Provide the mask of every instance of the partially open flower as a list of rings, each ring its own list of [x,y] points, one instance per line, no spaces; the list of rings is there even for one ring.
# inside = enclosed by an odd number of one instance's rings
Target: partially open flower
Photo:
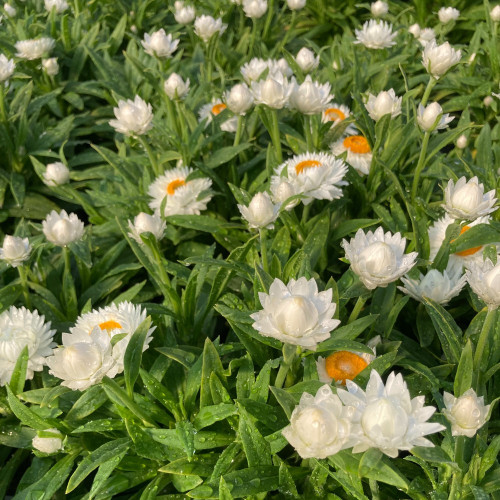
[[[301,69],[304,73],[308,73],[319,66],[319,57],[316,57],[313,52],[306,47],[303,47],[297,54],[295,58],[296,63]]]
[[[392,25],[383,21],[377,21],[372,19],[364,23],[361,30],[355,29],[356,39],[355,44],[362,44],[366,47],[372,49],[381,49],[391,47],[397,43],[393,39],[397,36],[397,32],[392,33]]]
[[[443,45],[438,45],[435,40],[432,40],[424,46],[422,62],[427,72],[437,79],[443,76],[449,69],[460,61],[461,57],[461,51],[453,49],[447,41]]]
[[[4,239],[2,248],[0,248],[0,259],[5,261],[13,267],[17,267],[27,260],[28,260],[31,252],[31,247],[28,238],[24,238],[8,235],[6,235]]]
[[[150,215],[141,211],[134,219],[134,222],[128,221],[130,231],[129,235],[142,246],[143,242],[140,236],[142,233],[149,232],[153,234],[157,240],[162,240],[166,228],[166,224],[159,215]]]
[[[53,49],[55,45],[55,41],[51,38],[47,37],[43,37],[39,39],[24,40],[16,42],[15,47],[17,51],[16,56],[25,59],[29,60],[33,60],[41,58]]]
[[[382,91],[376,96],[370,93],[368,94],[368,98],[365,106],[371,118],[376,121],[380,120],[384,116],[389,113],[393,119],[394,118],[401,114],[401,107],[402,97],[397,97],[393,88],[388,91]]]
[[[306,4],[306,0],[286,0],[287,2],[288,7],[292,10],[298,10],[303,8]]]
[[[250,18],[256,19],[262,17],[266,12],[268,7],[267,0],[242,0],[242,6],[246,16]]]
[[[13,59],[8,59],[4,54],[0,54],[0,82],[4,82],[8,80],[14,72],[15,68],[15,63]]]
[[[190,6],[186,6],[182,1],[176,1],[174,4],[175,9],[174,16],[176,22],[180,24],[185,25],[189,24],[195,19],[196,15],[194,7]]]
[[[118,107],[113,108],[116,119],[110,120],[109,123],[118,132],[131,136],[136,136],[143,135],[152,128],[153,113],[152,112],[152,106],[136,95],[133,101],[129,99],[125,101],[121,100],[118,101]]]
[[[43,231],[47,240],[56,245],[63,247],[82,238],[84,233],[84,223],[80,220],[76,214],[72,213],[68,215],[64,209],[58,214],[54,209],[42,223]]]
[[[51,57],[53,58],[43,59],[42,62],[42,66],[45,72],[50,76],[54,76],[58,74],[59,70],[59,65],[56,57]]]
[[[194,24],[194,30],[197,36],[200,37],[206,44],[214,34],[218,33],[218,37],[227,29],[227,25],[222,23],[222,19],[216,19],[208,15],[203,15],[196,18]]]
[[[169,77],[164,83],[164,90],[168,97],[173,100],[180,99],[178,100],[183,100],[189,92],[190,82],[189,78],[184,81],[181,76],[176,73],[172,73]]]
[[[43,182],[48,186],[53,187],[65,184],[69,182],[70,178],[70,173],[68,167],[61,162],[55,162],[47,165],[44,173],[43,174]]]
[[[438,14],[439,19],[441,23],[445,24],[451,21],[454,21],[458,19],[460,15],[460,11],[458,9],[451,7],[443,7],[439,9]]]
[[[378,1],[371,3],[370,8],[371,12],[374,17],[380,17],[388,13],[389,9],[389,7],[387,3],[383,1],[379,0],[376,0]]]
[[[418,109],[417,121],[422,130],[429,132],[436,130],[447,128],[449,123],[455,119],[448,114],[443,114],[443,111],[441,107],[436,101],[424,107],[420,103]]]
[[[175,51],[179,43],[179,40],[173,40],[171,34],[166,35],[165,31],[163,28],[149,35],[147,32],[144,36],[144,40],[141,41],[142,46],[147,54],[161,58],[170,58]]]
[[[333,96],[330,92],[331,88],[330,84],[321,84],[311,79],[310,75],[307,75],[305,80],[300,86],[294,85],[294,89],[290,97],[290,107],[297,110],[302,113],[308,115],[318,114],[323,112],[333,98]]]
[[[488,258],[484,262],[470,262],[466,271],[467,281],[473,290],[483,302],[485,302],[490,310],[497,309],[500,305],[500,262],[499,260],[495,266]]]
[[[273,204],[268,193],[266,192],[260,192],[255,195],[247,207],[243,205],[238,204],[238,208],[243,217],[248,223],[250,228],[267,228],[271,229],[274,228],[274,222],[277,218],[279,214],[280,206],[279,204]]]
[[[280,72],[274,72],[273,74],[269,74],[265,80],[253,81],[251,85],[251,90],[254,96],[255,102],[257,104],[264,104],[275,109],[281,109],[288,105],[290,97],[295,88],[295,84],[288,82],[287,78]]]
[[[226,103],[228,107],[231,111],[237,115],[244,115],[252,106],[254,101],[252,94],[249,89],[247,85],[243,83],[244,84],[237,84],[231,88],[230,92],[226,92],[225,97]]]
[[[490,405],[484,405],[484,396],[478,397],[474,389],[470,388],[459,397],[457,398],[445,391],[443,395],[443,399],[446,407],[443,411],[444,416],[452,423],[452,436],[462,436],[473,437],[480,428],[485,424],[490,407]]]

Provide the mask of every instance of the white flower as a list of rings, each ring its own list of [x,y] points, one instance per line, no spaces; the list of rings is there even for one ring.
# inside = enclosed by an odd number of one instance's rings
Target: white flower
[[[332,393],[330,386],[326,385],[318,390],[315,397],[308,393],[303,393],[298,406],[294,409],[290,418],[290,425],[281,431],[283,435],[303,459],[312,458],[326,458],[349,446],[350,428],[350,423],[339,397]]]
[[[345,385],[346,380],[352,380],[358,376],[376,357],[376,346],[382,341],[379,334],[367,343],[367,347],[371,348],[373,353],[346,351],[337,351],[325,358],[319,356],[316,362],[319,381],[330,384],[333,382],[340,385]]]
[[[319,61],[320,63],[319,56],[317,58],[314,53],[306,47],[304,47],[296,54],[295,61],[300,68],[303,72],[308,73],[319,66]]]
[[[163,28],[149,35],[147,32],[144,36],[144,40],[141,41],[142,46],[147,54],[161,58],[170,58],[175,51],[179,43],[179,40],[173,40],[171,34],[166,35]]]
[[[333,127],[339,124],[351,115],[351,110],[347,106],[333,102],[323,111],[321,119],[322,123],[331,123]],[[350,124],[345,129],[345,133],[347,136],[357,134],[356,130],[354,126]]]
[[[59,246],[66,246],[69,244],[82,238],[84,233],[84,223],[80,220],[76,214],[72,213],[68,215],[64,209],[58,214],[54,209],[42,223],[43,232],[48,241]]]
[[[212,122],[213,118],[221,113],[226,109],[227,109],[227,105],[219,99],[213,99],[211,103],[206,104],[201,107],[198,113],[200,122],[206,119],[206,126]],[[229,132],[236,132],[237,126],[237,117],[234,116],[223,122],[220,126],[222,130]]]
[[[250,18],[254,18],[256,19],[262,17],[266,12],[268,7],[267,0],[242,0],[242,6],[246,16]]]
[[[54,8],[57,13],[61,13],[66,10],[69,6],[66,0],[44,0],[45,8],[49,13],[53,8]]]
[[[17,361],[23,349],[28,346],[27,380],[32,380],[35,371],[42,371],[46,361],[46,357],[51,355],[52,349],[55,344],[52,340],[56,331],[50,329],[51,323],[45,321],[44,316],[40,316],[36,310],[30,311],[24,307],[18,308],[12,306],[0,315],[0,387],[9,383]]]
[[[347,171],[347,167],[343,161],[336,158],[332,155],[324,153],[306,153],[291,158],[276,168],[275,173],[271,178],[271,191],[275,192],[284,179],[288,181],[293,187],[294,194],[300,194],[304,195],[303,203],[307,205],[314,199],[326,199],[331,201],[342,197],[342,191],[341,187],[348,184],[343,179]]]
[[[298,10],[303,8],[306,4],[306,0],[286,0],[287,2],[288,7],[292,10]]]
[[[422,29],[417,37],[421,45],[424,47],[430,42],[435,41],[436,35],[435,31],[431,28],[426,28]]]
[[[118,305],[113,304],[81,315],[77,320],[75,326],[70,328],[70,334],[63,334],[63,344],[66,346],[81,342],[90,342],[89,338],[93,335],[95,340],[97,337],[104,337],[111,340],[114,336],[125,334],[124,338],[120,339],[112,348],[112,355],[114,362],[112,375],[106,374],[112,378],[115,374],[123,372],[123,361],[125,352],[131,337],[140,325],[146,318],[146,311],[139,306],[128,302],[123,302]],[[148,330],[143,347],[143,352],[147,349],[152,339],[152,334],[156,328],[153,326]],[[98,344],[103,345],[107,344],[101,342],[96,340]]]
[[[17,9],[8,3],[5,3],[3,7],[8,17],[14,17],[17,13]]]
[[[264,104],[275,109],[281,109],[287,106],[291,95],[294,90],[295,84],[288,82],[288,79],[280,72],[275,72],[274,74],[269,74],[265,80],[257,81],[253,81],[251,85],[251,90],[254,96],[255,102],[257,104]]]
[[[182,2],[176,1],[174,5],[175,7],[174,17],[177,23],[184,25],[190,24],[195,18],[196,14],[194,7],[190,6],[185,6]]]
[[[500,304],[500,259],[495,266],[489,259],[482,261],[473,261],[468,263],[466,272],[467,280],[472,289],[479,297],[484,302],[485,302],[490,310],[496,309]]]
[[[355,44],[359,44],[362,43],[365,47],[373,49],[381,49],[391,47],[397,43],[393,39],[397,36],[397,32],[393,33],[392,30],[392,25],[386,22],[378,21],[372,19],[364,23],[361,30],[355,29],[356,39]]]
[[[181,76],[176,73],[172,73],[169,77],[164,83],[164,90],[168,97],[173,100],[178,99],[183,100],[187,95],[189,91],[190,83],[189,77],[185,82]]]
[[[4,54],[0,54],[0,82],[3,82],[9,79],[14,72],[15,68],[15,64],[13,59],[8,59]]]
[[[370,169],[372,158],[372,152],[367,140],[362,135],[351,135],[339,140],[331,145],[331,151],[335,156],[339,156],[346,152],[347,152],[346,161],[361,175],[368,175]]]
[[[437,79],[444,75],[449,69],[460,61],[461,57],[461,51],[453,49],[448,42],[438,46],[435,40],[432,40],[426,44],[423,50],[422,62],[427,72]]]
[[[485,107],[489,107],[493,103],[493,99],[492,97],[488,95],[483,99],[483,103]]]
[[[484,396],[478,397],[474,389],[470,388],[459,397],[457,398],[445,391],[443,394],[443,400],[446,407],[442,412],[452,425],[452,436],[462,436],[473,437],[476,433],[486,422],[489,410],[491,405],[484,405]]]
[[[360,228],[354,237],[348,242],[344,239],[341,244],[346,253],[346,257],[350,262],[352,270],[357,274],[365,286],[370,290],[380,287],[385,287],[390,283],[397,280],[414,266],[418,253],[404,254],[406,239],[401,237],[399,232],[393,235],[389,232],[385,233],[382,227],[378,227],[375,232],[369,231],[365,234]]]
[[[401,107],[402,97],[396,96],[395,92],[392,88],[388,91],[382,91],[376,96],[370,93],[368,94],[368,98],[365,106],[371,118],[376,121],[380,120],[384,115],[389,114],[394,118],[401,114]]]
[[[288,63],[285,58],[281,58],[278,60],[269,60],[268,63],[270,66],[270,72],[281,72],[284,76],[288,78],[292,76],[293,75],[293,71],[288,64]]]
[[[398,286],[398,289],[407,294],[416,300],[422,302],[424,297],[429,298],[442,305],[446,304],[453,298],[459,295],[467,280],[466,276],[462,272],[462,266],[454,260],[450,260],[447,268],[442,273],[435,269],[430,269],[424,276],[421,272],[419,279],[413,279],[408,276],[400,278],[405,287]]]
[[[242,66],[241,65],[240,71],[245,81],[249,84],[253,81],[257,81],[260,77],[264,71],[266,71],[269,67],[269,61],[258,58],[253,58]]]
[[[250,228],[263,228],[274,229],[274,222],[277,218],[279,214],[280,206],[279,204],[273,204],[268,193],[266,192],[258,192],[252,199],[247,207],[243,205],[237,204],[238,208],[242,216],[248,223]]]
[[[2,248],[0,248],[0,259],[5,261],[13,267],[17,267],[27,260],[28,260],[32,249],[31,248],[28,238],[24,238],[8,235],[6,235],[4,239]]]
[[[253,103],[253,96],[249,89],[247,85],[243,83],[244,84],[237,84],[232,87],[231,90],[225,93],[225,100],[229,109],[237,115],[243,115],[252,107]]]
[[[157,240],[161,240],[164,236],[164,232],[166,228],[166,224],[159,215],[150,215],[141,211],[134,219],[134,222],[128,221],[130,231],[128,234],[138,243],[142,245],[143,242],[140,236],[142,233],[149,232],[153,234]]]
[[[17,51],[16,56],[24,59],[31,60],[39,59],[45,54],[49,52],[53,49],[55,45],[55,41],[51,38],[47,37],[43,37],[39,39],[24,40],[16,42],[15,47]]]
[[[371,4],[370,7],[371,12],[374,17],[380,17],[388,13],[389,9],[389,7],[387,3],[383,1],[379,0],[377,0],[377,1]]]
[[[307,75],[305,80],[300,86],[294,85],[294,89],[290,96],[289,104],[291,108],[295,109],[304,114],[309,115],[321,113],[334,97],[330,93],[331,87],[329,83],[323,84],[312,80],[310,75]]]
[[[293,279],[286,285],[276,277],[269,289],[269,294],[259,292],[259,299],[264,309],[250,315],[254,322],[252,326],[264,336],[275,338],[285,343],[301,346],[314,352],[318,343],[330,337],[330,332],[336,328],[341,321],[332,318],[336,309],[336,304],[332,302],[332,289],[319,292],[316,281],[312,278],[308,281],[305,277],[301,277],[297,281]]]
[[[56,56],[52,58],[44,59],[42,61],[42,66],[46,73],[50,76],[54,76],[58,74],[59,70],[59,67]]]
[[[425,396],[419,396],[412,399],[401,374],[397,375],[393,372],[389,375],[385,387],[380,375],[373,369],[365,392],[352,381],[346,380],[347,390],[337,389],[337,394],[346,406],[352,424],[351,437],[357,441],[351,452],[356,453],[365,451],[370,448],[377,448],[385,454],[394,458],[398,456],[398,450],[409,450],[416,446],[430,447],[434,446],[430,441],[422,436],[445,430],[445,427],[437,423],[428,423],[427,421],[437,409],[429,406],[425,407]]]
[[[458,219],[462,219],[471,221],[495,211],[495,204],[497,200],[495,196],[496,190],[494,189],[484,194],[484,185],[478,181],[478,177],[474,177],[468,181],[465,176],[459,179],[456,184],[450,179],[444,192],[445,198],[445,203],[444,208],[451,217]]]
[[[43,453],[51,454],[59,451],[63,449],[63,445],[62,440],[63,436],[58,430],[54,428],[50,428],[43,431],[39,431],[36,436],[32,440],[32,446],[37,450]]]
[[[440,105],[436,102],[432,102],[425,107],[419,104],[418,110],[417,121],[420,127],[426,132],[447,128],[449,123],[455,119],[448,114],[443,114],[443,111]]]
[[[457,139],[456,144],[457,148],[461,149],[465,149],[467,145],[468,141],[466,136],[463,134]]]
[[[112,355],[111,338],[107,335],[102,335],[99,331],[93,330],[83,339],[78,336],[63,334],[63,346],[59,347],[53,351],[53,355],[46,360],[49,369],[49,373],[62,380],[61,385],[71,389],[83,391],[89,387],[98,383],[106,376],[112,378],[119,372],[115,360]]]
[[[116,119],[110,120],[109,123],[116,131],[128,135],[137,136],[142,135],[152,128],[152,118],[153,120],[152,106],[136,95],[133,101],[129,99],[125,101],[121,100],[118,101],[118,107],[113,108]]]
[[[419,38],[421,33],[421,29],[419,25],[416,23],[415,23],[408,28],[409,33],[411,33],[415,38]]]
[[[162,216],[167,216],[179,214],[199,215],[201,211],[206,209],[211,197],[209,190],[212,184],[211,180],[207,178],[199,178],[186,181],[187,177],[193,173],[193,169],[186,167],[180,167],[168,170],[151,184],[148,189],[148,193],[153,199],[149,204],[150,208],[154,210],[155,214],[160,215],[160,210],[165,198],[166,200]]]
[[[500,22],[500,5],[496,5],[490,12],[490,16],[492,21],[495,22]]]
[[[197,17],[194,23],[194,30],[197,36],[199,36],[205,43],[209,41],[212,36],[216,33],[220,35],[227,29],[227,25],[222,23],[222,21],[220,18],[216,19],[210,16],[206,15],[201,16]]]
[[[453,21],[457,20],[460,15],[460,11],[458,9],[451,7],[443,7],[439,9],[438,14],[439,19],[441,23],[445,24],[451,21]]]
[[[295,186],[290,182],[283,177],[276,176],[272,176],[270,189],[271,191],[273,201],[278,204],[282,204],[289,198],[298,194],[295,190]],[[288,211],[301,202],[297,199],[288,203],[284,208]]]
[[[46,170],[43,174],[43,182],[48,186],[53,187],[65,184],[69,182],[70,178],[70,173],[68,167],[61,162],[54,162],[56,163],[51,163],[46,166]]]

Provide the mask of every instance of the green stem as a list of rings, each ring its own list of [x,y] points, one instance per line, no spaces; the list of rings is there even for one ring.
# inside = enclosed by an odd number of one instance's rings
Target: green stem
[[[490,332],[495,332],[491,327],[495,324],[496,316],[496,309],[489,309],[482,328],[477,344],[473,362],[476,391],[480,393],[481,375],[487,368],[486,360],[483,360],[485,346],[488,344],[492,345],[492,342],[489,342]]]
[[[267,38],[267,35],[270,28],[272,19],[274,12],[274,0],[270,0],[268,4],[268,8],[267,15],[264,28],[262,35],[263,40]]]
[[[419,184],[420,176],[425,164],[426,155],[430,136],[430,132],[425,132],[423,140],[419,158],[414,177],[412,186],[411,197],[413,203],[416,197]]]
[[[279,125],[278,120],[278,112],[275,108],[270,110],[271,120],[271,137],[275,151],[276,157],[279,165],[283,162],[282,150],[281,146]]]
[[[291,365],[285,364],[283,361],[279,369],[275,382],[275,387],[280,388],[282,388]]]
[[[304,120],[304,128],[305,136],[306,140],[307,152],[312,153],[314,150],[314,142],[311,128],[312,124],[311,122],[311,118],[308,114],[303,116]]]
[[[266,231],[266,229],[259,229],[260,238],[261,250],[261,255],[263,267],[264,271],[267,273],[269,272],[268,259],[267,252]]]
[[[353,322],[357,319],[365,304],[368,297],[363,296],[359,296],[348,320],[347,324],[349,324]]]
[[[157,159],[150,146],[146,140],[143,136],[138,136],[138,139],[141,144],[144,148],[148,156],[149,160],[151,164],[154,175],[158,176],[161,175]]]
[[[181,107],[181,103],[176,99],[175,104],[176,114],[178,118],[180,126],[181,146],[181,152],[183,160],[184,165],[188,165],[187,156],[185,153],[185,146],[188,142],[188,137],[187,124],[186,124],[184,111]]]
[[[31,303],[28,285],[27,278],[27,273],[25,268],[23,264],[19,266],[18,265],[18,270],[23,290],[24,299],[25,305],[27,309],[31,309]]]
[[[297,14],[296,10],[293,10],[292,13],[291,20],[289,28],[285,33],[285,35],[280,45],[280,49],[279,52],[285,47],[288,42],[290,38],[291,34],[294,30],[296,22]]]
[[[253,54],[254,50],[255,43],[257,30],[257,19],[252,19],[253,24],[252,25],[251,35],[248,53],[250,57]]]
[[[5,125],[7,128],[7,117],[5,109],[5,88],[3,84],[1,84],[0,87],[0,118],[1,120]]]
[[[431,92],[434,86],[436,85],[437,81],[433,76],[430,76],[429,82],[428,83],[421,101],[421,106],[426,106],[426,104],[429,98]]]
[[[380,500],[379,489],[377,481],[372,479],[369,479],[369,484],[372,496],[371,495],[372,500]]]
[[[454,473],[449,498],[448,496],[449,500],[458,500],[462,498],[462,490],[463,468],[465,466],[463,458],[464,452],[465,436],[457,436],[455,444],[455,452],[454,456],[455,462],[460,466],[460,470]]]
[[[303,209],[301,223],[304,224],[307,222],[312,204],[311,203],[303,206],[305,207]]]

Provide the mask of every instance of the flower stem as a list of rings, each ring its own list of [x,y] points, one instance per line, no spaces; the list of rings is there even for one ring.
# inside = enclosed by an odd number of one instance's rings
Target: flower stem
[[[488,344],[492,345],[492,342],[489,342],[490,332],[495,332],[492,327],[495,323],[496,317],[496,309],[489,309],[482,328],[477,344],[473,362],[475,384],[477,393],[480,393],[481,374],[486,370],[482,369],[483,362],[485,367],[486,365],[485,360],[483,360],[485,346]]]
[[[265,24],[262,35],[261,39],[264,40],[267,36],[268,32],[270,28],[274,12],[274,0],[270,0],[268,4],[268,8],[267,15],[265,22]]]
[[[283,351],[283,360],[280,366],[275,382],[275,387],[282,388],[284,384],[287,377],[289,371],[292,366],[297,354],[298,348],[294,345],[284,343],[282,351]]]
[[[7,128],[7,117],[5,109],[5,88],[3,83],[1,84],[0,85],[0,118],[1,120],[5,125]]]
[[[456,436],[454,460],[460,466],[460,470],[454,473],[449,498],[448,496],[449,500],[458,500],[462,498],[462,488],[463,468],[465,465],[463,459],[464,450],[465,438],[464,436]]]
[[[159,167],[157,159],[152,150],[150,146],[144,137],[140,136],[138,136],[139,141],[144,148],[148,156],[149,160],[151,164],[154,175],[158,176],[162,173],[159,171]]]
[[[429,98],[431,92],[434,86],[436,85],[437,81],[434,77],[430,76],[429,81],[425,90],[421,102],[421,106],[425,106]]]
[[[176,99],[175,104],[176,113],[179,120],[180,125],[181,147],[181,152],[184,165],[188,164],[187,158],[185,152],[185,146],[188,142],[187,124],[186,124],[184,111],[181,107],[181,103]]]
[[[248,50],[249,55],[252,55],[254,50],[256,36],[257,30],[257,19],[252,19],[253,24],[252,25],[251,35],[249,47],[249,52]]]
[[[353,322],[357,319],[365,304],[367,299],[367,296],[359,296],[348,320],[347,324],[349,324]]]
[[[244,118],[243,115],[238,115],[237,128],[233,144],[233,146],[237,146],[240,142],[243,129],[243,123]]]
[[[303,116],[304,120],[304,129],[306,141],[307,151],[309,152],[313,152],[314,150],[314,143],[313,136],[311,128],[312,127],[311,118],[308,114]]]
[[[261,250],[261,259],[262,257],[263,270],[267,273],[269,272],[268,259],[267,252],[266,233],[266,229],[261,228],[263,229],[259,229],[260,238]]]
[[[278,120],[278,113],[276,109],[270,109],[271,121],[271,137],[275,151],[276,157],[279,165],[283,162],[282,150],[281,146],[279,125]]]
[[[23,290],[24,300],[26,308],[31,309],[31,302],[30,298],[28,285],[27,280],[27,273],[25,268],[24,265],[19,265],[18,268],[19,275]]]
[[[429,140],[430,136],[430,132],[425,132],[423,141],[417,166],[416,168],[412,186],[411,197],[413,203],[416,197],[419,184],[420,175],[425,165],[425,162],[428,145]]]

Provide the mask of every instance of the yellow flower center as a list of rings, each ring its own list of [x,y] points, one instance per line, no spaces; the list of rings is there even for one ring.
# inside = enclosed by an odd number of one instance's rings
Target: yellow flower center
[[[298,175],[304,171],[306,169],[313,168],[321,166],[321,162],[320,162],[316,160],[305,160],[300,162],[295,166],[296,174]]]
[[[217,116],[219,114],[228,107],[224,103],[220,103],[213,106],[211,111],[213,115]]]
[[[346,116],[340,109],[336,108],[328,108],[325,112],[325,118],[329,121],[340,121],[345,120]]]
[[[113,320],[109,320],[102,323],[98,325],[101,330],[105,330],[109,333],[112,330],[117,329],[121,329],[122,325],[119,323]]]
[[[463,251],[457,252],[456,251],[456,255],[463,257],[465,257],[473,255],[479,251],[481,250],[482,246],[477,246],[479,247],[474,247]],[[470,226],[466,225],[460,230],[460,235],[464,233],[470,229]],[[452,240],[452,242],[454,241],[456,240]]]
[[[176,179],[172,181],[167,185],[167,193],[170,195],[174,195],[175,191],[180,187],[186,185],[185,180],[181,179]]]
[[[371,151],[370,147],[367,141],[363,136],[356,135],[354,136],[350,136],[344,139],[343,143],[344,147],[357,154],[363,154],[370,153]]]
[[[346,380],[353,380],[368,364],[362,357],[354,353],[347,351],[338,351],[327,357],[325,361],[325,366],[327,374],[336,381],[345,384]]]

